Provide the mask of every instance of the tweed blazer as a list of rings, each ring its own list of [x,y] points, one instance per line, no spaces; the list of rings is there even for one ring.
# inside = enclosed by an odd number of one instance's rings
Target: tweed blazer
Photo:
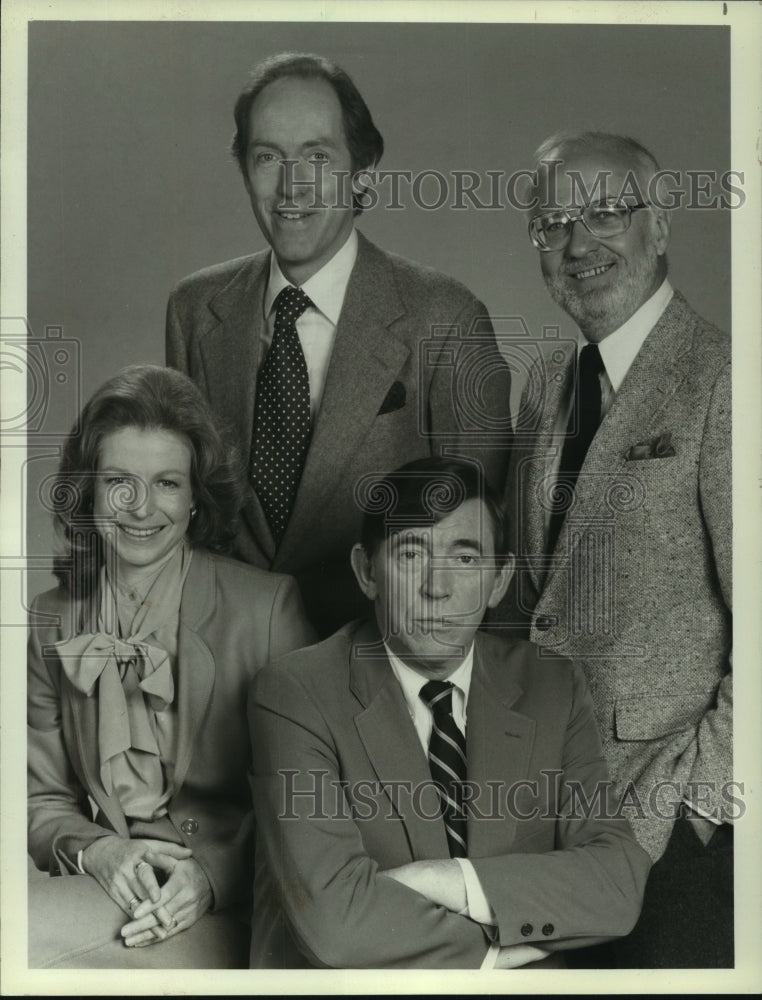
[[[247,691],[256,671],[278,655],[311,642],[314,636],[306,620],[295,581],[195,548],[183,590],[178,637],[177,696],[178,751],[173,774],[174,793],[168,804],[168,817],[149,823],[129,824],[115,795],[108,793],[101,782],[98,755],[98,697],[87,697],[67,679],[53,644],[74,632],[93,628],[93,602],[72,602],[63,587],[46,592],[34,601],[28,660],[28,849],[37,866],[53,875],[73,873],[77,852],[97,838],[111,834],[169,839],[188,846],[211,882],[215,911],[249,895],[253,846],[253,826],[247,776],[250,754],[246,717]],[[98,809],[94,822],[88,796]]]
[[[479,923],[446,910],[381,873],[412,861],[449,858],[447,839],[426,759],[399,685],[383,649],[375,623],[353,623],[319,645],[292,654],[257,675],[252,690],[250,712],[254,763],[252,787],[258,834],[252,932],[251,967],[380,967],[479,968],[490,943]],[[585,816],[571,804],[572,785],[591,802],[608,777],[582,671],[565,660],[540,660],[530,642],[509,644],[496,637],[477,634],[467,709],[467,769],[475,791],[467,822],[468,855],[495,914],[500,945],[532,943],[558,951],[628,933],[637,918],[650,860],[634,839],[627,821],[606,815],[605,798]]]
[[[321,403],[291,517],[277,548],[257,496],[250,490],[235,547],[236,556],[255,565],[297,577],[310,619],[321,634],[326,636],[367,608],[350,570],[349,552],[359,536],[360,514],[356,498],[368,474],[388,472],[407,461],[445,451],[478,460],[497,489],[503,488],[511,437],[509,399],[510,371],[499,353],[486,307],[458,282],[438,272],[378,249],[359,232],[358,255],[345,294]],[[207,396],[221,425],[229,429],[246,464],[250,459],[257,375],[262,358],[263,304],[270,266],[270,250],[202,270],[181,281],[170,296],[167,314],[167,363],[189,374]]]
[[[634,783],[632,822],[639,840],[657,860],[666,847],[674,817],[674,803],[683,800],[722,821],[734,818],[732,779],[731,410],[730,338],[698,316],[677,292],[646,339],[588,450],[577,484],[576,498],[552,554],[545,554],[543,501],[553,477],[546,477],[553,429],[573,376],[568,358],[552,350],[543,358],[544,372],[528,383],[541,388],[542,400],[524,398],[526,418],[522,421],[508,479],[507,500],[518,567],[511,592],[491,620],[497,624],[525,623],[531,639],[555,655],[571,656],[583,666],[593,698],[606,757],[621,793]]]

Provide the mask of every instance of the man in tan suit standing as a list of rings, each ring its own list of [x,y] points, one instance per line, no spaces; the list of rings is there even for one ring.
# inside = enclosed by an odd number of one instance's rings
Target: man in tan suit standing
[[[406,461],[442,452],[474,458],[497,489],[503,486],[510,443],[509,370],[499,354],[487,309],[459,281],[377,248],[354,228],[362,203],[362,172],[373,168],[383,153],[383,140],[360,93],[344,71],[320,56],[284,53],[257,66],[235,105],[236,132],[233,147],[258,226],[272,249],[207,268],[181,281],[170,297],[167,316],[167,363],[189,374],[207,395],[217,416],[239,443],[251,486],[234,552],[248,563],[296,576],[313,626],[325,636],[366,607],[349,568],[349,552],[360,528],[354,486],[365,473],[389,470]]]
[[[519,567],[513,592],[494,617],[504,629],[528,621],[530,639],[554,655],[567,655],[582,664],[592,693],[606,757],[638,838],[655,862],[635,933],[592,961],[639,967],[733,966],[732,820],[741,814],[737,787],[732,782],[731,453],[730,339],[695,313],[668,281],[666,252],[671,224],[667,213],[648,200],[649,184],[659,167],[651,154],[633,139],[605,133],[570,133],[549,138],[538,148],[535,199],[529,230],[549,292],[580,328],[577,350],[549,352],[531,385],[541,387],[542,399],[525,397],[519,437],[510,468],[507,502]]]

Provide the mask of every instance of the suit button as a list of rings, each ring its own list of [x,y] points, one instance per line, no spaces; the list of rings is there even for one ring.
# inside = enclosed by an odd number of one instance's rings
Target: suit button
[[[199,823],[194,819],[190,818],[183,821],[180,827],[181,831],[187,835],[191,836],[197,833],[199,828]]]
[[[554,932],[555,929],[553,924],[549,923],[542,926],[542,934],[546,936],[551,936]]]
[[[549,616],[545,616],[541,615],[536,618],[535,622],[535,626],[538,630],[543,632],[547,631],[551,628],[553,624],[552,620]]]
[[[532,934],[533,930],[533,925],[529,923],[524,923],[521,928],[521,932],[522,936],[528,937]]]

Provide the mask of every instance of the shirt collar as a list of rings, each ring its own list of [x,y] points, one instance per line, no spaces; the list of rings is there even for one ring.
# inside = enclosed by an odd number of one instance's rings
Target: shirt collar
[[[316,308],[327,317],[330,322],[337,325],[349,279],[356,260],[358,249],[358,235],[353,227],[346,241],[327,263],[301,286]],[[271,253],[268,284],[264,299],[265,318],[269,316],[275,300],[281,290],[291,284],[281,271],[275,253]]]
[[[624,324],[603,339],[598,345],[603,363],[613,390],[617,392],[648,335],[660,318],[674,294],[668,278],[666,278],[657,290]],[[585,346],[589,342],[580,335],[579,348]]]
[[[420,691],[429,679],[406,664],[389,649],[388,645],[384,643],[385,649],[395,676],[400,684],[407,705],[412,715],[421,704]],[[468,699],[473,665],[474,647],[473,641],[465,658],[455,671],[445,679],[453,684],[462,692],[465,706]]]

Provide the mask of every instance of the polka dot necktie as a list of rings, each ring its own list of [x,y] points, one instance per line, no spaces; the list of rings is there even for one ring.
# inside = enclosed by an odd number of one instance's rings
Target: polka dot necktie
[[[296,328],[296,321],[312,303],[302,289],[287,285],[275,299],[276,315],[272,342],[260,370],[257,385],[251,460],[251,478],[277,545],[281,541],[291,513],[310,441],[310,391],[307,365]]]
[[[430,772],[439,792],[448,843],[451,857],[467,857],[467,822],[463,799],[462,783],[466,781],[466,740],[455,722],[452,712],[452,699],[453,683],[433,680],[426,683],[420,690],[420,697],[432,711],[433,723],[428,752]]]
[[[573,502],[576,483],[587,452],[600,424],[602,400],[600,377],[604,367],[598,344],[587,344],[580,353],[574,402],[570,416],[553,497],[553,506],[548,533],[547,551],[552,553],[567,512]]]

